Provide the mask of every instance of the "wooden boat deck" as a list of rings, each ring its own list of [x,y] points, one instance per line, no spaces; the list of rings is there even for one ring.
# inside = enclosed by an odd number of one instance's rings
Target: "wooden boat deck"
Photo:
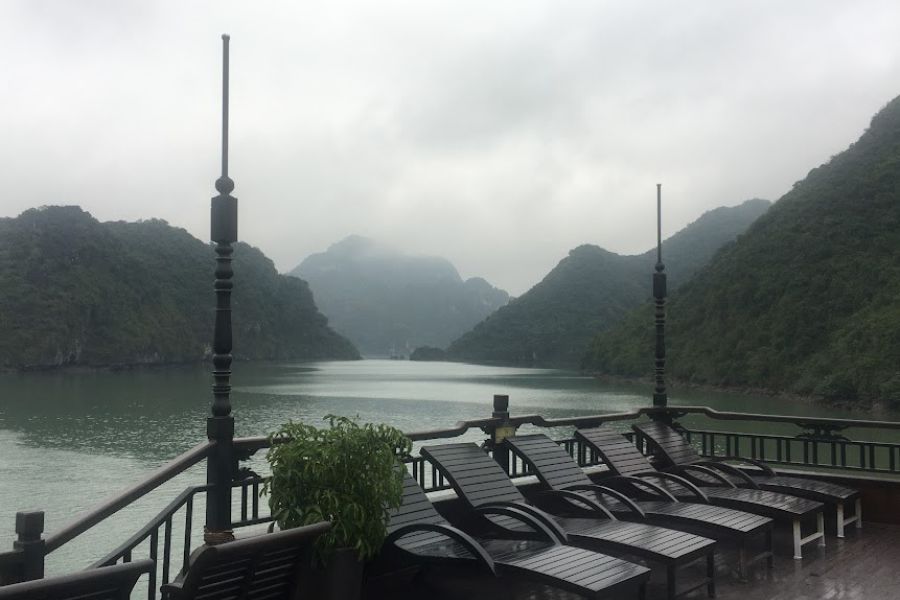
[[[862,530],[851,529],[842,541],[829,535],[825,549],[809,545],[802,561],[792,560],[786,538],[776,536],[776,560],[774,569],[768,572],[762,564],[754,565],[748,581],[742,582],[728,567],[735,564],[735,551],[726,547],[718,559],[717,596],[718,600],[893,600],[900,597],[900,526],[866,522]],[[474,578],[471,571],[454,571],[443,568],[436,568],[420,578],[398,578],[367,582],[364,597],[368,600],[390,599],[395,600],[478,600],[482,599],[549,600],[575,600],[577,596],[551,589],[525,585],[518,582]],[[665,597],[664,578],[655,572],[648,591],[648,600]],[[703,588],[684,596],[688,600],[699,600],[707,597]],[[702,563],[696,566],[698,574],[702,574]]]

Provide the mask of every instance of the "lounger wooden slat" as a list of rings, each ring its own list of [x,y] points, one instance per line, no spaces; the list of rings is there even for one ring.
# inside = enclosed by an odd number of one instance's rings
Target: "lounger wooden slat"
[[[631,507],[608,496],[598,497],[596,493],[587,490],[579,493],[604,504],[620,518],[645,519],[670,527],[699,531],[717,539],[730,539],[736,541],[743,550],[758,542],[767,548],[760,556],[771,564],[772,519],[766,517],[713,505],[653,500],[635,502],[644,514],[636,514]],[[553,490],[565,490],[571,486],[590,486],[594,483],[561,446],[543,434],[534,434],[507,438],[504,443],[527,464],[543,484]],[[617,453],[621,456],[626,456],[627,448],[617,446]],[[738,567],[742,577],[746,566],[742,561]],[[644,466],[646,472],[646,459],[640,454]],[[629,445],[633,453],[635,447]]]
[[[714,575],[713,566],[715,541],[701,536],[640,523],[625,523],[612,519],[571,519],[561,518],[556,521],[565,531],[571,543],[580,547],[621,553],[638,557],[665,566],[669,583],[669,598],[691,591],[698,586],[676,592],[674,569],[705,557],[707,561],[707,578],[699,585],[706,585],[710,595],[714,595]],[[498,464],[475,444],[461,443],[422,447],[419,452],[436,467],[452,486],[465,505],[473,512],[486,505],[504,504],[516,507],[527,507],[525,499]],[[492,471],[494,481],[489,488],[468,485],[469,473],[474,470],[481,475]],[[509,520],[490,519],[486,521],[505,528]],[[539,512],[534,507],[527,510]],[[486,494],[489,489],[494,494]],[[546,514],[548,520],[553,518]]]
[[[669,468],[677,470],[689,465],[713,462],[721,464],[726,461],[743,461],[757,468],[747,472],[755,487],[814,500],[835,506],[836,519],[835,526],[837,537],[844,538],[846,526],[855,522],[857,529],[862,527],[862,510],[859,492],[852,488],[818,480],[780,475],[775,474],[765,463],[735,457],[722,460],[713,460],[702,457],[676,430],[664,423],[654,421],[633,426],[635,431],[646,438],[658,452],[660,457]],[[720,473],[735,485],[747,487],[749,483],[744,479],[727,473]],[[849,507],[853,507],[853,517],[848,516]],[[716,484],[704,479],[704,483],[714,485]],[[703,477],[694,473],[693,477]]]
[[[619,590],[635,589],[641,596],[651,573],[646,568],[603,554],[546,540],[473,539],[452,527],[435,509],[417,483],[405,472],[402,504],[399,508],[391,511],[386,546],[418,561],[431,562],[464,562],[483,565],[473,553],[473,549],[441,532],[456,532],[467,539],[488,557],[492,565],[501,575],[531,580],[591,598],[601,598]],[[415,528],[416,524],[436,526],[437,530],[419,531],[412,530],[401,536],[403,528]]]
[[[802,559],[802,545],[814,541],[824,546],[823,504],[818,502],[775,492],[735,488],[700,486],[703,492],[713,504],[788,522],[793,528],[793,555],[795,559]],[[606,426],[575,430],[575,437],[597,452],[613,475],[639,476],[656,470],[647,458],[623,435]],[[683,487],[664,481],[652,481],[680,499],[690,501],[696,498]],[[800,532],[801,522],[812,518],[816,518],[816,533],[804,538]],[[609,447],[619,451],[616,456],[606,453]],[[623,461],[621,457],[628,457],[628,462]]]

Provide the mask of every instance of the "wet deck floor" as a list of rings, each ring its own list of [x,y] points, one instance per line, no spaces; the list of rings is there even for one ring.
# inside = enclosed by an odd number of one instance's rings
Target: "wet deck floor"
[[[736,552],[726,548],[719,552],[717,560],[717,598],[724,600],[900,600],[900,526],[866,523],[862,530],[851,529],[843,541],[829,535],[826,547],[819,548],[812,544],[805,547],[803,561],[794,561],[788,552],[789,540],[776,538],[776,558],[774,568],[769,572],[762,562],[754,566],[747,581],[741,581],[732,570],[736,562]],[[476,579],[467,571],[455,571],[435,568],[425,577],[412,581],[371,584],[366,587],[366,600],[380,600],[385,597],[394,600],[470,600],[511,598],[517,600],[575,600],[576,596],[548,588],[532,586],[513,581]],[[666,595],[661,574],[655,572],[647,593],[648,600],[661,599]],[[691,600],[706,598],[705,588],[682,597]]]

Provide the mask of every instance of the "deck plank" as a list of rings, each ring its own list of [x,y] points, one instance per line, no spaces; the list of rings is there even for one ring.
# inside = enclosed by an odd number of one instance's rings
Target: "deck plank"
[[[727,565],[734,565],[732,550],[727,551],[718,559],[717,600],[818,600],[822,598],[838,599],[895,600],[900,585],[900,526],[867,522],[862,530],[850,529],[846,539],[839,540],[829,536],[826,548],[808,547],[801,562],[782,554],[777,555],[774,569],[770,573],[759,564],[751,571],[749,582],[741,582],[736,575],[727,571]],[[367,585],[365,600],[410,600],[424,598],[431,600],[494,600],[512,589],[515,600],[575,600],[577,596],[544,586],[525,585],[521,582],[477,580],[473,580],[471,571],[443,572],[436,569],[417,583],[410,582],[388,589],[383,581],[378,585]],[[648,600],[665,597],[664,589],[655,578],[648,591]],[[685,596],[686,600],[699,600],[706,597],[702,589]]]

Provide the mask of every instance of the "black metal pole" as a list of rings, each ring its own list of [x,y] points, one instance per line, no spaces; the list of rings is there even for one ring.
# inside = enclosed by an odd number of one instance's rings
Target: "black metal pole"
[[[661,184],[657,184],[657,261],[653,275],[653,293],[655,301],[655,319],[656,337],[655,360],[655,388],[653,396],[653,407],[667,408],[667,395],[665,383],[665,361],[666,357],[665,338],[665,304],[667,289],[665,267],[662,261],[661,240]]]
[[[211,240],[215,242],[216,264],[214,288],[216,295],[216,306],[213,348],[213,401],[211,409],[212,416],[207,419],[208,438],[217,443],[207,463],[207,483],[212,486],[207,494],[206,521],[204,540],[206,544],[216,544],[232,540],[231,519],[231,486],[234,469],[233,439],[234,435],[234,420],[231,414],[230,384],[232,353],[231,292],[233,287],[232,246],[237,240],[237,199],[230,195],[235,183],[228,177],[229,36],[223,34],[222,159],[222,173],[214,185],[219,194],[211,200]]]
[[[492,418],[502,420],[500,425],[492,427],[490,431],[491,439],[491,446],[494,460],[499,463],[506,473],[510,473],[510,456],[508,448],[502,445],[505,430],[508,434],[509,406],[509,395],[493,395],[493,407]]]

